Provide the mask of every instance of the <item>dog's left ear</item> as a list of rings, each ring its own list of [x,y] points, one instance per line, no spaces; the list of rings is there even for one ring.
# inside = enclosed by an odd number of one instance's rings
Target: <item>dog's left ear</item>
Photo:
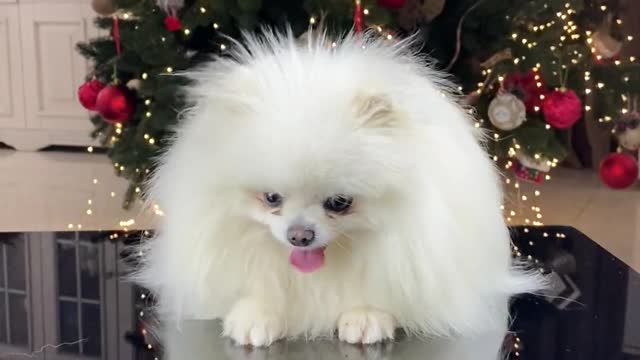
[[[397,119],[391,100],[388,96],[381,94],[358,94],[353,100],[353,109],[356,117],[362,127],[373,128],[388,128],[395,127]]]

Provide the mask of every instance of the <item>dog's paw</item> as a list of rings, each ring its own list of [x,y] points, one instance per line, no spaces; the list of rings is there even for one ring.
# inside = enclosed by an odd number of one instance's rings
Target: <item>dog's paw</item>
[[[268,346],[275,341],[283,337],[283,329],[282,322],[275,314],[271,313],[252,300],[241,300],[235,304],[230,312],[224,320],[223,331],[223,335],[229,337],[238,345],[249,345],[259,347]]]
[[[346,312],[341,315],[338,321],[338,335],[340,340],[353,344],[372,344],[393,339],[396,325],[396,322],[392,315],[381,311],[365,308]]]

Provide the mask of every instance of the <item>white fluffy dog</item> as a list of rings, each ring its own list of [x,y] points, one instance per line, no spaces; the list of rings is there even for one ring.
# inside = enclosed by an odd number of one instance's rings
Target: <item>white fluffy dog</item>
[[[350,35],[335,44],[325,36],[310,37],[302,44],[290,35],[267,32],[261,37],[246,37],[246,46],[237,45],[232,57],[219,58],[191,76],[196,83],[187,94],[193,101],[154,177],[149,195],[165,212],[155,238],[149,242],[137,280],[154,291],[159,300],[158,309],[165,322],[177,324],[182,319],[219,318],[224,320],[224,333],[238,344],[265,346],[280,338],[330,336],[336,329],[341,340],[351,343],[373,343],[393,338],[396,326],[414,334],[436,336],[467,334],[503,327],[508,319],[508,301],[511,295],[537,288],[537,279],[514,268],[510,255],[510,239],[500,211],[501,192],[494,166],[480,145],[480,137],[466,111],[455,102],[449,83],[409,49],[410,42],[395,43],[365,35]]]

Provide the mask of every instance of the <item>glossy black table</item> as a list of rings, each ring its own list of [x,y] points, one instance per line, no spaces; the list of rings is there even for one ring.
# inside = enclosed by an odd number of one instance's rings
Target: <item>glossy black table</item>
[[[26,233],[0,233],[0,359],[107,359],[136,360],[157,359],[266,359],[286,360],[301,359],[336,360],[340,359],[439,360],[492,360],[501,359],[546,360],[640,360],[640,275],[575,229],[563,227],[516,228],[512,229],[514,241],[513,252],[549,276],[553,284],[546,297],[523,296],[513,300],[511,332],[483,334],[473,339],[421,340],[400,335],[395,343],[372,346],[353,346],[330,340],[309,343],[304,341],[279,342],[267,349],[254,349],[234,346],[219,336],[221,326],[215,321],[193,321],[185,323],[180,331],[172,331],[159,340],[152,335],[156,322],[147,310],[154,300],[148,292],[120,280],[127,267],[123,259],[132,259],[129,246],[140,241],[141,233],[93,232]]]

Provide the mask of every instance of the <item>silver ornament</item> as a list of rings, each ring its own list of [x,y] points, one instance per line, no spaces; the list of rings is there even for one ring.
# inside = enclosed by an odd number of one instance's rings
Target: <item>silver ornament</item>
[[[508,93],[500,93],[490,103],[488,111],[488,117],[492,124],[498,129],[507,131],[512,130],[520,126],[526,119],[526,108],[524,103],[519,98],[512,94]]]

